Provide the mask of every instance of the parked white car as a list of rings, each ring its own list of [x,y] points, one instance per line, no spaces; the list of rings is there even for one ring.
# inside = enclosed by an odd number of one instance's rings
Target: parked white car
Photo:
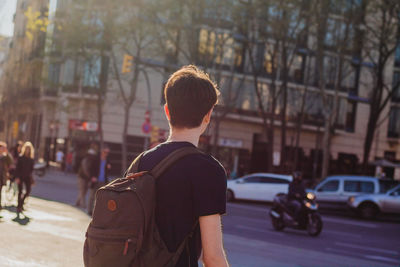
[[[254,200],[261,201],[267,201],[272,202],[276,194],[281,193],[287,193],[289,184],[293,179],[291,175],[283,175],[268,173],[255,173],[233,180],[229,180],[227,183],[227,200],[231,201],[235,199]]]
[[[400,214],[400,185],[399,185],[392,189],[391,189],[384,194],[369,194],[352,197],[348,198],[348,204],[350,208],[359,214],[362,218],[369,219],[373,219],[379,212],[386,213],[396,213]]]
[[[319,204],[322,206],[334,208],[347,208],[347,203],[348,199],[352,196],[356,196],[364,194],[373,194],[384,193],[390,188],[394,186],[395,181],[385,180],[381,180],[377,178],[373,177],[364,176],[346,175],[340,175],[336,176],[332,176],[328,177],[319,183],[312,192],[316,195]]]

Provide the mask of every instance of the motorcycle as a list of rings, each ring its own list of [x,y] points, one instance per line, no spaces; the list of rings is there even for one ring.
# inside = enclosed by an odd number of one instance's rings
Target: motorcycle
[[[273,202],[273,206],[269,212],[271,219],[274,230],[281,231],[286,227],[302,230],[306,230],[310,236],[318,236],[322,230],[323,224],[320,214],[318,212],[318,205],[316,202],[316,198],[313,193],[309,192],[304,199],[299,214],[297,221],[294,217],[294,212],[289,208],[288,198],[286,194],[280,194],[276,195]]]

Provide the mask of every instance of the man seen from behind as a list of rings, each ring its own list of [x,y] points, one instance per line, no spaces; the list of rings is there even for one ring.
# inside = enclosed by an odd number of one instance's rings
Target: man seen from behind
[[[179,160],[160,176],[156,183],[156,222],[162,238],[170,252],[175,252],[184,239],[192,230],[194,225],[197,225],[189,242],[188,251],[184,251],[178,260],[177,267],[198,266],[198,261],[201,254],[204,265],[208,267],[221,266],[226,267],[228,265],[223,246],[221,224],[221,215],[226,212],[226,174],[224,169],[216,159],[209,155],[197,153],[189,155]],[[194,66],[190,65],[182,68],[171,75],[164,89],[166,103],[164,107],[170,128],[170,134],[167,141],[146,152],[140,160],[139,171],[150,170],[163,159],[175,150],[185,147],[198,147],[200,135],[205,131],[210,122],[213,109],[216,104],[219,92],[209,76]]]

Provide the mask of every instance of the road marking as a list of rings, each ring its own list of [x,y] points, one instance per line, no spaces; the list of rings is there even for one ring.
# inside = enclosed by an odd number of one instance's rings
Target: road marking
[[[384,261],[393,263],[400,264],[400,259],[397,260],[395,259],[379,256],[373,255],[364,255],[365,258],[375,260]]]
[[[336,245],[346,247],[359,249],[368,251],[372,251],[387,254],[394,255],[398,255],[400,254],[396,251],[383,249],[370,247],[366,247],[353,244],[344,243],[340,242],[335,242]]]
[[[362,227],[371,228],[378,228],[378,226],[374,224],[371,223],[361,222],[350,220],[346,220],[335,218],[330,217],[322,216],[324,222],[325,221],[337,223],[351,225]]]
[[[253,231],[264,233],[271,234],[276,234],[281,236],[285,235],[284,234],[273,231],[269,231],[260,229],[254,229],[256,228],[241,225],[237,225],[234,227],[241,229],[243,229]]]

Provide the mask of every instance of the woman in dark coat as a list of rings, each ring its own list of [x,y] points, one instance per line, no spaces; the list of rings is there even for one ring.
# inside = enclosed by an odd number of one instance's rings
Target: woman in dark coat
[[[33,180],[32,176],[34,164],[34,150],[33,145],[29,142],[25,142],[22,147],[20,156],[19,156],[16,168],[16,179],[18,186],[18,201],[17,212],[21,212],[23,209],[23,205],[25,200],[29,195],[31,191],[31,188]],[[26,190],[25,194],[23,194],[23,185],[25,185]]]

